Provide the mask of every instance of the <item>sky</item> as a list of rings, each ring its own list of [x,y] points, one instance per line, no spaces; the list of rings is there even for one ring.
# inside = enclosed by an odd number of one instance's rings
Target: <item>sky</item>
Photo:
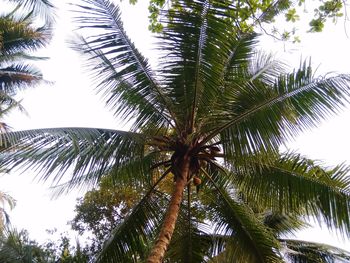
[[[82,62],[77,54],[68,48],[66,42],[73,31],[73,27],[70,22],[67,1],[56,1],[59,6],[57,23],[52,41],[48,48],[42,51],[43,55],[51,57],[48,61],[43,62],[39,65],[43,72],[45,79],[52,81],[53,85],[44,85],[22,92],[19,96],[29,115],[15,112],[6,120],[15,130],[55,127],[94,127],[118,129],[126,128],[105,108],[99,96],[94,90],[88,75],[82,67]],[[39,241],[43,241],[47,238],[46,229],[58,228],[59,231],[69,230],[67,222],[73,218],[76,198],[82,196],[84,192],[73,192],[68,195],[52,200],[49,183],[43,183],[33,179],[37,172],[28,170],[20,174],[14,173],[0,177],[0,189],[8,193],[17,200],[17,206],[11,213],[12,224],[19,228],[29,229],[30,236]],[[350,73],[350,40],[347,36],[341,20],[337,25],[328,24],[322,34],[305,34],[306,29],[300,29],[298,33],[303,41],[299,44],[284,44],[269,37],[263,37],[261,44],[261,49],[274,53],[276,57],[281,58],[292,68],[298,66],[301,58],[312,58],[312,63],[318,74],[325,74],[329,72]],[[287,147],[297,151],[308,157],[321,160],[326,164],[335,165],[344,162],[350,164],[350,157],[349,153],[350,145],[350,108],[337,115],[327,120],[319,127],[303,134],[296,140],[289,143]],[[129,35],[139,50],[155,64],[154,56],[152,54],[153,41],[147,29],[148,25],[147,12],[147,1],[140,0],[136,6],[129,7],[127,1],[123,1],[121,7],[124,26]],[[316,228],[301,233],[298,237],[312,241],[325,242],[350,250],[350,241],[338,240],[333,236],[329,236],[326,231]],[[301,19],[300,25],[304,25],[308,23]],[[346,25],[350,32],[350,22]],[[305,13],[303,17],[307,17],[311,14]]]

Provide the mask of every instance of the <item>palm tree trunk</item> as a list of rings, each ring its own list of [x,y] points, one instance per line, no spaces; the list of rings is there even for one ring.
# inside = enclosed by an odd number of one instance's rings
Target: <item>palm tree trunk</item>
[[[158,238],[149,255],[146,263],[161,263],[172,237],[174,231],[183,197],[183,193],[188,181],[189,169],[190,163],[190,159],[185,157],[182,166],[180,176],[177,177],[176,181],[167,212],[166,213],[163,225],[159,234]]]

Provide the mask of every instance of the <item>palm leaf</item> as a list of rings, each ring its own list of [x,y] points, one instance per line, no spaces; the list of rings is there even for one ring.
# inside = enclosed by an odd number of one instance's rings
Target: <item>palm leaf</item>
[[[227,17],[226,8],[230,5],[221,1],[177,1],[173,8],[164,14],[162,19],[166,25],[159,39],[161,51],[164,53],[161,62],[159,71],[170,91],[169,95],[178,107],[177,116],[181,116],[181,125],[186,129],[193,130],[193,126],[199,122],[201,118],[207,114],[207,110],[213,102],[222,85],[222,80],[221,75],[232,45],[232,39],[233,25],[224,19],[218,19]]]
[[[289,236],[296,235],[298,231],[304,229],[309,226],[308,224],[303,221],[301,217],[296,214],[291,214],[293,213],[286,214],[269,211],[264,211],[263,215],[263,221],[264,225],[265,225],[274,232],[275,236],[279,237],[280,236]]]
[[[51,2],[50,0],[8,0],[6,1],[11,2],[17,4],[17,7],[16,12],[23,13],[31,13],[34,15],[44,19],[46,24],[52,24],[55,20],[56,15],[55,12],[55,7]]]
[[[121,112],[127,115],[138,116],[135,123],[135,130],[146,123],[145,122],[150,119],[154,120],[158,118],[169,125],[174,125],[169,121],[170,116],[174,117],[172,111],[172,106],[168,100],[165,92],[162,86],[158,84],[150,67],[147,61],[135,47],[124,31],[120,16],[120,12],[118,7],[106,0],[91,1],[89,0],[82,0],[83,5],[77,5],[81,10],[80,15],[76,20],[81,24],[80,29],[103,29],[104,33],[96,35],[90,37],[82,43],[82,47],[77,46],[77,48],[90,56],[91,60],[89,64],[92,72],[96,72],[99,90],[108,94],[107,103],[115,106],[120,103],[116,110],[117,114]],[[177,118],[172,118],[175,123]],[[96,60],[99,61],[96,67]]]
[[[349,168],[344,166],[339,166],[332,169],[325,169],[309,160],[298,155],[290,153],[283,156],[275,161],[275,163],[270,163],[265,166],[261,164],[257,165],[250,173],[245,170],[234,179],[234,183],[237,183],[249,202],[257,202],[276,211],[313,216],[318,219],[319,223],[326,223],[328,228],[338,230],[343,234],[349,236],[350,230],[350,204],[349,187],[350,181],[347,175]]]
[[[337,262],[341,263],[341,262],[345,263],[350,261],[350,252],[339,248],[324,244],[317,243],[313,242],[296,240],[286,239],[280,240],[285,243],[286,249],[286,256],[291,262],[296,263],[333,263]]]
[[[220,133],[226,156],[240,156],[253,154],[270,149],[277,151],[278,147],[287,139],[294,138],[301,131],[313,127],[328,116],[337,112],[344,106],[349,94],[348,84],[350,79],[348,75],[342,75],[326,78],[313,79],[310,67],[304,63],[300,69],[290,74],[282,75],[275,80],[275,84],[271,86],[263,79],[256,78],[254,81],[248,82],[244,85],[236,86],[232,89],[231,97],[227,98],[222,110],[223,114],[215,116],[216,120],[209,125],[214,126],[220,126],[212,131],[202,143],[203,144]]]
[[[18,91],[30,86],[34,86],[44,82],[42,74],[37,68],[29,65],[18,64],[14,64],[3,68],[0,67],[0,82],[1,84],[0,91],[8,96],[14,96]]]
[[[154,188],[151,188],[141,201],[136,205],[128,217],[112,232],[110,237],[106,242],[96,261],[109,263],[118,262],[138,262],[141,260],[145,259],[146,253],[148,251],[148,247],[158,231],[158,227],[161,223],[162,215],[164,213],[162,203],[162,196],[154,193]]]
[[[1,54],[8,55],[14,54],[20,52],[24,52],[33,51],[45,46],[48,42],[50,38],[51,34],[50,30],[46,26],[35,28],[32,25],[32,21],[28,18],[21,18],[17,19],[13,17],[6,17],[2,16],[0,19],[1,36],[0,43]]]
[[[193,205],[195,204],[199,204],[198,198],[192,198],[190,185],[187,189],[187,201],[183,202],[183,206],[180,212],[172,240],[169,246],[169,249],[166,254],[166,257],[169,262],[188,263],[203,262],[206,257],[210,257],[212,253],[212,248],[214,244],[210,226],[205,223],[201,220],[205,213],[199,205]]]
[[[24,61],[28,60],[35,61],[46,60],[49,58],[47,57],[42,57],[26,54],[28,53],[22,52],[16,52],[18,53],[13,53],[10,55],[6,55],[4,54],[0,56],[0,63],[4,64],[4,65],[19,61]]]
[[[13,132],[0,135],[3,147],[7,147],[7,152],[2,158],[2,164],[12,169],[16,167],[24,168],[30,166],[42,174],[41,179],[46,180],[53,174],[53,181],[57,183],[61,180],[64,173],[71,169],[72,178],[71,181],[77,183],[96,183],[100,177],[107,174],[113,170],[117,170],[130,162],[134,162],[138,160],[143,156],[146,137],[142,135],[135,133],[104,129],[86,128],[54,128],[50,129],[43,129]]]
[[[213,223],[216,227],[216,232],[230,237],[225,246],[225,250],[230,251],[227,255],[232,260],[236,262],[281,262],[280,256],[276,254],[279,248],[279,243],[270,230],[260,221],[257,218],[253,212],[247,205],[233,197],[223,185],[221,179],[217,178],[218,174],[212,177],[205,172],[210,179],[210,183],[214,185],[215,190],[211,190],[205,193],[210,199],[209,207],[212,214],[212,218]]]

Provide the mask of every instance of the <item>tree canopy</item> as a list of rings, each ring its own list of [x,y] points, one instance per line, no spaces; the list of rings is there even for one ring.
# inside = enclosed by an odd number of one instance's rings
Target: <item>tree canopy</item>
[[[300,42],[299,36],[296,33],[297,27],[282,28],[275,23],[277,16],[284,16],[284,20],[290,24],[295,24],[299,19],[303,12],[307,12],[309,18],[307,27],[309,32],[322,32],[327,21],[335,23],[341,19],[348,22],[347,9],[347,2],[338,0],[320,1],[314,1],[300,0],[296,1],[284,0],[259,0],[255,1],[247,0],[242,1],[232,1],[233,6],[232,11],[232,22],[235,23],[236,28],[244,32],[251,32],[260,29],[260,31],[283,41],[290,40]],[[151,0],[149,3],[149,19],[150,23],[149,28],[151,31],[158,32],[162,29],[162,24],[159,18],[163,9],[172,8],[176,8],[178,0],[164,1],[166,0]],[[138,0],[129,0],[130,4],[135,4]],[[272,29],[266,25],[272,25]]]
[[[350,237],[350,219],[348,166],[330,168],[295,153],[280,153],[280,146],[303,131],[316,126],[323,120],[346,106],[349,98],[350,75],[337,75],[315,78],[308,62],[301,62],[299,69],[290,70],[272,57],[256,51],[257,35],[249,30],[240,30],[235,23],[235,5],[232,1],[214,0],[176,1],[172,7],[159,14],[164,27],[159,35],[159,66],[154,70],[128,37],[123,27],[118,6],[107,0],[81,0],[76,6],[78,16],[76,20],[82,36],[76,39],[73,47],[87,58],[87,67],[106,103],[116,115],[133,124],[129,131],[95,128],[51,128],[12,132],[1,136],[3,146],[0,164],[7,168],[34,167],[41,173],[41,179],[59,182],[67,171],[72,175],[65,187],[69,189],[84,185],[95,185],[104,178],[110,178],[117,187],[135,189],[141,195],[132,208],[111,232],[97,258],[97,262],[171,262],[214,262],[219,259],[231,262],[282,262],[289,257],[295,262],[316,256],[349,260],[349,255],[345,252],[317,244],[285,239],[283,233],[291,233],[305,225],[310,217],[345,236]]]

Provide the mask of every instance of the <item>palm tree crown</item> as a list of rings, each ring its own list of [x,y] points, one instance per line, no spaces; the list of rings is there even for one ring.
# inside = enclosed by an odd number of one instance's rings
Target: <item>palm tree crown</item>
[[[215,0],[177,1],[176,5],[162,15],[164,30],[159,36],[160,64],[154,71],[125,33],[120,17],[119,8],[107,0],[81,0],[77,22],[87,37],[81,37],[74,47],[88,58],[88,65],[100,91],[114,114],[134,123],[130,131],[84,128],[57,128],[14,132],[3,137],[3,143],[9,150],[1,163],[9,167],[28,166],[38,168],[44,179],[53,178],[57,183],[68,168],[73,167],[72,177],[67,188],[88,183],[94,184],[104,176],[110,176],[119,187],[126,185],[148,190],[126,219],[111,234],[98,258],[97,262],[136,262],[145,260],[152,262],[218,262],[281,262],[292,251],[302,251],[303,244],[283,239],[282,235],[301,228],[307,216],[314,216],[321,222],[347,236],[350,232],[348,168],[343,166],[328,169],[294,153],[279,154],[281,144],[294,137],[301,131],[313,127],[330,114],[335,113],[344,106],[349,94],[349,75],[342,75],[326,78],[314,78],[310,66],[306,63],[288,74],[282,64],[268,56],[256,52],[257,34],[241,34],[235,26],[232,15],[233,1]],[[172,186],[171,194],[160,186],[167,182]],[[333,254],[325,248],[329,256],[346,258],[346,254]],[[291,258],[297,262],[298,257],[296,252]]]
[[[43,77],[41,72],[34,66],[27,62],[44,58],[34,57],[31,53],[44,46],[47,44],[50,38],[50,31],[48,27],[33,27],[33,21],[34,17],[31,13],[20,16],[15,10],[7,14],[0,15],[0,116],[2,117],[9,112],[12,108],[16,107],[22,110],[23,109],[19,102],[15,100],[14,95],[19,91],[43,82]],[[1,123],[1,129],[6,128],[6,124]]]

